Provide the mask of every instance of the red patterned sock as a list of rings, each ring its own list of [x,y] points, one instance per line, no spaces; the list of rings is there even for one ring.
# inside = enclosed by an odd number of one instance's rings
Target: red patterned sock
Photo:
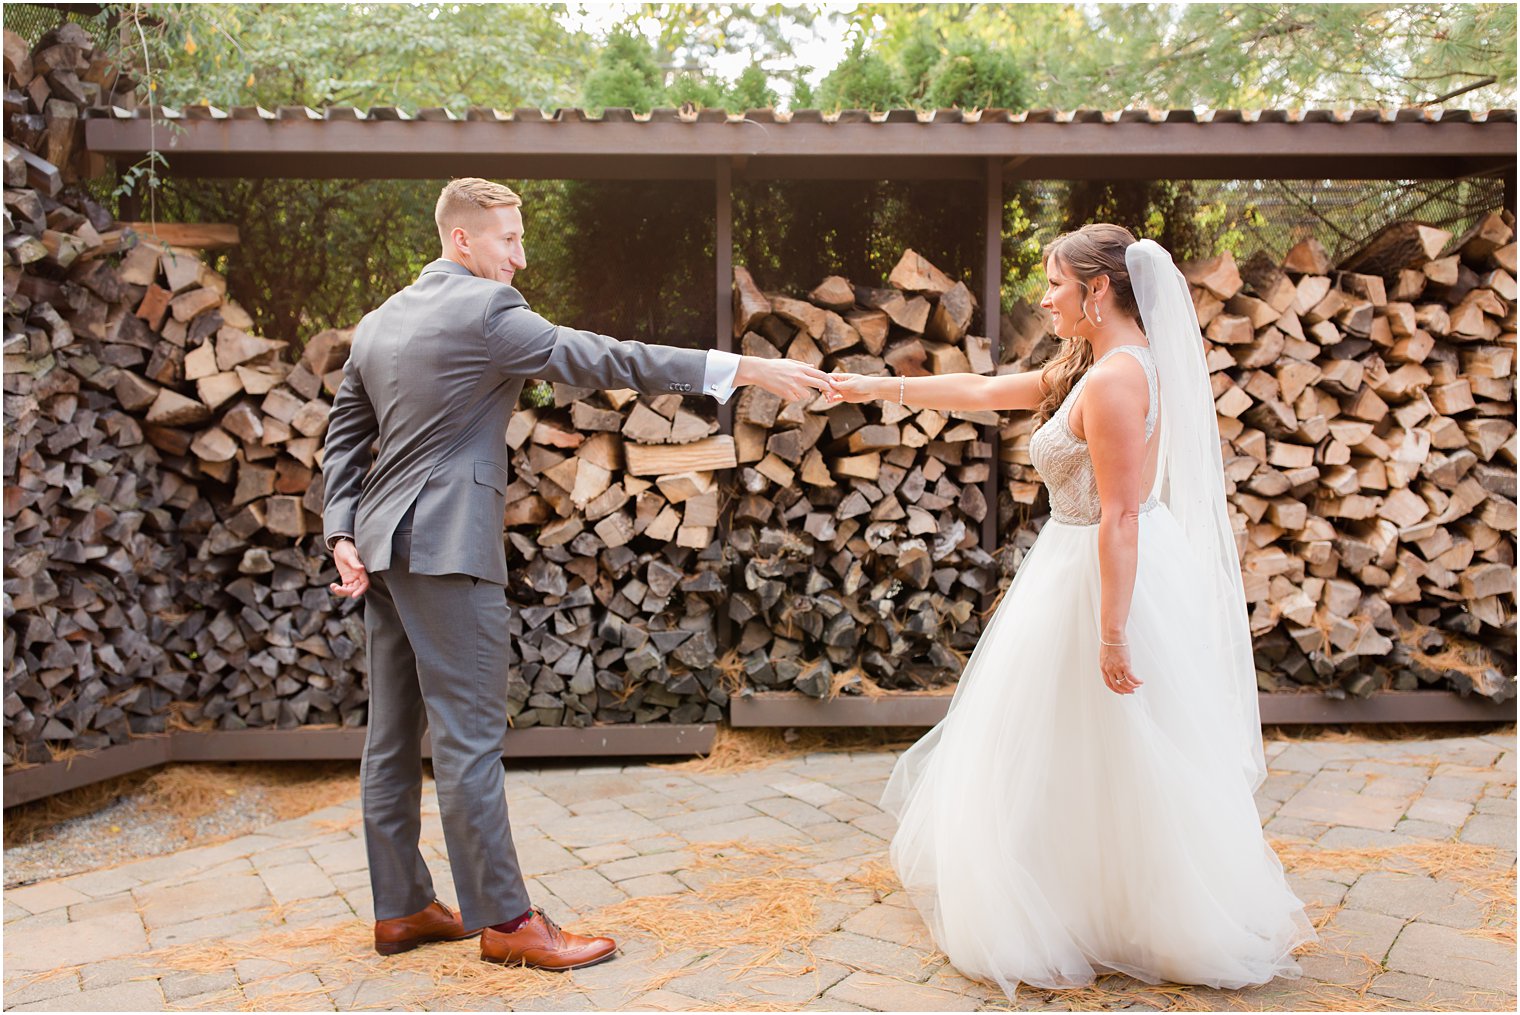
[[[520,916],[505,922],[493,925],[491,929],[503,933],[513,933],[532,918],[535,912],[531,909]]]

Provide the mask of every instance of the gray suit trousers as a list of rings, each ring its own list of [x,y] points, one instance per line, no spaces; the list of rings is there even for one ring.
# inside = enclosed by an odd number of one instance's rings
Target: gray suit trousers
[[[508,608],[503,585],[459,574],[427,575],[410,572],[412,532],[406,527],[395,534],[390,568],[370,575],[371,585],[364,597],[370,686],[368,730],[361,773],[365,835],[376,919],[398,918],[421,910],[436,898],[431,877],[419,849],[422,776],[421,737],[430,729],[434,773],[444,835],[462,920],[468,929],[509,921],[531,907],[509,828],[501,750],[508,723],[506,706],[509,659]]]

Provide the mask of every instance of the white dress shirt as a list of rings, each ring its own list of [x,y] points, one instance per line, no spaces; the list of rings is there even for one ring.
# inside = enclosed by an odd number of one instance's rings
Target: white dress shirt
[[[703,392],[713,397],[721,404],[726,402],[733,392],[735,379],[741,356],[734,353],[714,349],[708,351],[704,373]]]

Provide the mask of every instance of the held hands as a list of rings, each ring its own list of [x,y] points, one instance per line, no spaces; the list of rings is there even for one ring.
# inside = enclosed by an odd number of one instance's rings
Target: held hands
[[[338,540],[333,549],[334,560],[339,570],[341,582],[329,584],[330,591],[336,596],[354,598],[361,597],[370,585],[367,571],[359,556],[355,543],[351,539],[344,538]]]
[[[894,379],[837,372],[828,376],[832,383],[832,389],[828,394],[828,400],[833,403],[846,402],[858,403],[886,397],[885,386]],[[897,386],[892,382],[892,397],[896,397]]]
[[[734,379],[735,386],[753,384],[775,394],[786,401],[795,401],[805,396],[809,389],[830,390],[832,382],[828,374],[806,363],[789,359],[767,359],[750,356],[743,356]]]
[[[1105,684],[1115,693],[1125,695],[1134,693],[1143,683],[1132,671],[1128,646],[1100,644],[1100,668]]]

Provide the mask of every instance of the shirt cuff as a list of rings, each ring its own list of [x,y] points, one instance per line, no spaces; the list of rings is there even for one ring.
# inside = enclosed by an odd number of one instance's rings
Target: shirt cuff
[[[740,355],[730,352],[713,349],[707,351],[707,355],[703,383],[703,392],[713,397],[720,403],[726,403],[734,390],[734,383],[741,359]]]

